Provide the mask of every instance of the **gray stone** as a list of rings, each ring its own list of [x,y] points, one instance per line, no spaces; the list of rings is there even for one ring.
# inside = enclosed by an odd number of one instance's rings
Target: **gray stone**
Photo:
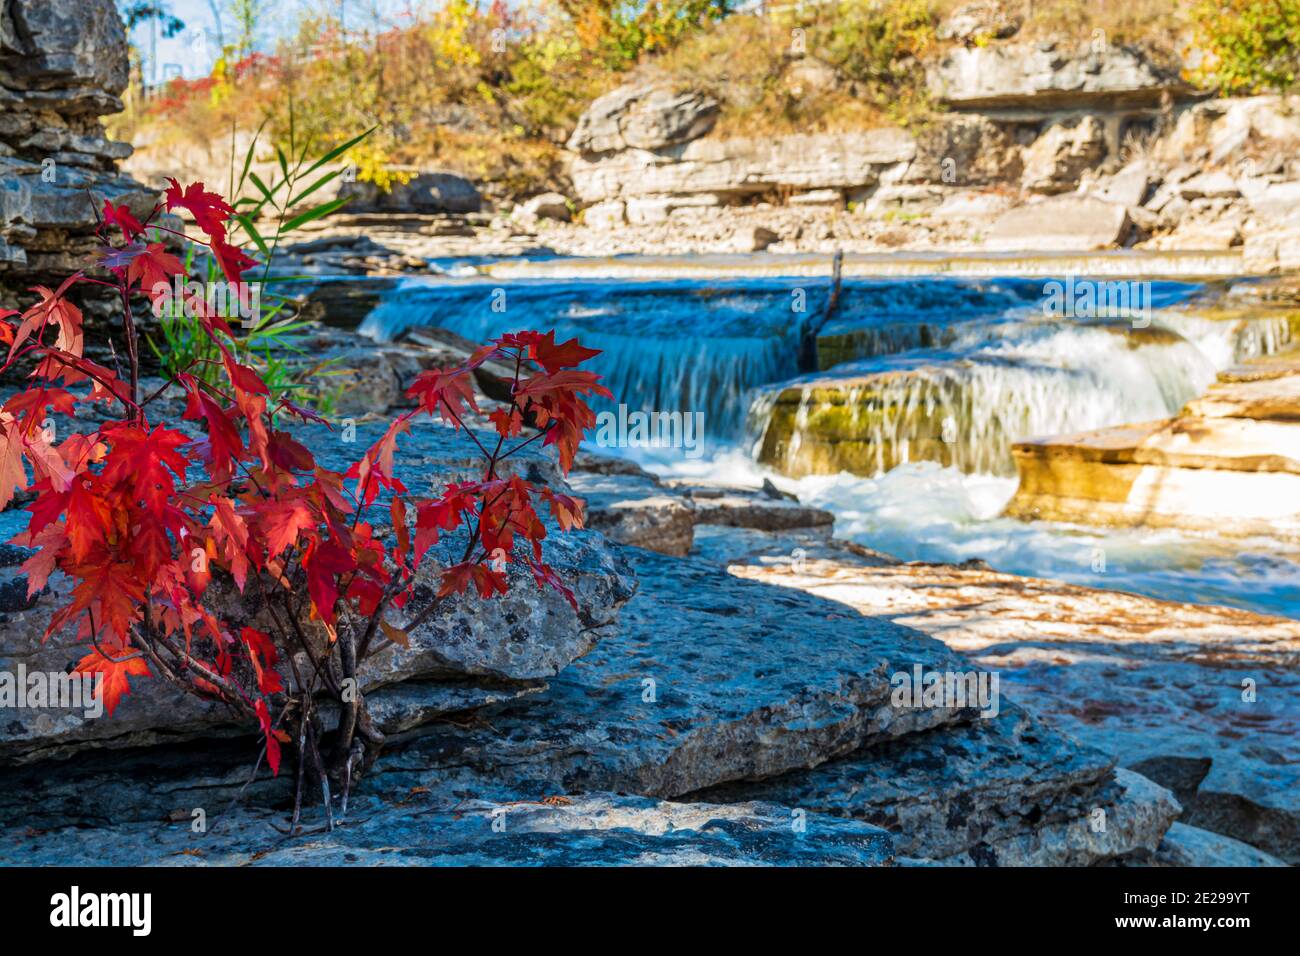
[[[670,555],[683,556],[691,551],[696,526],[717,525],[775,531],[805,529],[829,534],[834,519],[832,513],[758,490],[661,481],[637,468],[637,472],[607,471],[601,474],[577,471],[569,476],[570,485],[585,501],[588,527],[598,530],[613,540]]]
[[[1047,823],[1030,831],[936,861],[921,861],[933,865],[982,867],[993,866],[1089,866],[1155,850],[1181,809],[1169,792],[1131,771],[1120,769],[1115,774],[1116,785],[1110,800],[1097,808],[1102,814],[1089,814],[1077,819]]]
[[[1179,822],[1174,822],[1164,836],[1157,850],[1142,862],[1143,865],[1173,867],[1285,867],[1287,863],[1254,847],[1231,838]]]
[[[859,822],[807,814],[802,831],[795,830],[790,809],[768,804],[721,806],[661,802],[644,798],[597,793],[542,801],[509,794],[440,806],[419,794],[392,801],[357,798],[346,822],[334,829],[285,839],[276,827],[284,827],[284,816],[248,810],[232,811],[217,817],[207,833],[192,833],[188,816],[176,822],[114,823],[92,829],[64,828],[40,834],[9,832],[0,841],[0,865],[225,866],[681,866],[717,865],[740,866],[880,866],[893,864],[891,840],[887,832]]]
[[[62,112],[115,112],[123,107],[116,98],[126,87],[128,79],[128,53],[124,29],[113,0],[11,0],[0,15],[0,84],[15,90],[57,91]],[[103,109],[103,105],[116,105],[116,109]]]
[[[385,191],[373,183],[360,181],[342,183],[338,192],[338,197],[351,199],[344,210],[349,213],[369,212],[470,213],[479,211],[482,206],[482,198],[476,186],[465,177],[446,171],[418,171],[406,183],[394,182],[389,190]]]
[[[742,564],[733,558],[732,573],[832,597],[876,620],[880,614],[938,637],[982,668],[999,672],[1002,689],[1069,736],[1100,751],[1173,792],[1184,808],[1182,822],[1246,842],[1289,862],[1300,863],[1300,681],[1295,669],[1300,639],[1300,622],[1234,609],[1164,601],[1108,589],[1094,589],[963,566],[850,562],[811,551],[796,566],[784,541],[775,540],[765,561],[756,546]],[[1244,699],[1248,679],[1256,698]]]
[[[705,801],[770,800],[816,812],[861,819],[892,831],[899,854],[911,857],[944,858],[967,852],[977,857],[981,848],[1028,835],[1044,825],[1083,819],[1099,803],[1101,791],[1112,781],[1113,760],[1060,734],[1003,700],[998,715],[874,745],[809,770],[757,782],[730,784],[692,795]]]
[[[716,121],[720,106],[715,100],[695,92],[676,92],[664,85],[651,83],[622,86],[594,100],[581,117],[567,145],[571,151],[596,154],[632,148],[650,150],[688,142],[707,134]]]
[[[1069,195],[1052,197],[1013,208],[997,218],[990,228],[986,245],[990,249],[1013,250],[1038,250],[1047,249],[1082,251],[1110,248],[1123,244],[1130,223],[1124,206],[1092,198]]]
[[[927,84],[932,95],[945,104],[964,109],[987,109],[1028,108],[1042,111],[1074,107],[1157,104],[1165,91],[1182,97],[1190,90],[1175,72],[1169,72],[1151,62],[1150,58],[1138,48],[1110,44],[1100,51],[1094,50],[1090,40],[1077,43],[1012,43],[952,48],[927,69]]]
[[[619,632],[552,680],[546,692],[500,707],[487,726],[449,729],[446,733],[426,735],[387,757],[374,774],[378,786],[438,786],[453,770],[471,772],[514,790],[570,793],[603,789],[669,798],[730,780],[766,777],[819,764],[867,744],[922,731],[973,715],[970,708],[893,706],[890,676],[919,664],[926,670],[970,670],[970,665],[935,642],[889,624],[838,610],[831,602],[733,579],[708,562],[627,550],[641,587],[620,613]]]
[[[777,190],[854,189],[876,185],[883,171],[911,161],[916,154],[916,141],[908,132],[891,127],[856,133],[794,135],[782,137],[722,139],[707,137],[657,150],[626,149],[594,155],[576,154],[569,171],[579,198],[590,203],[637,197],[679,197],[703,194],[738,198]]]
[[[1073,189],[1084,172],[1097,166],[1106,158],[1107,150],[1102,124],[1093,115],[1087,115],[1073,124],[1053,123],[1023,153],[1024,167],[1022,177],[1022,187],[1029,192],[1048,194],[1065,192]]]

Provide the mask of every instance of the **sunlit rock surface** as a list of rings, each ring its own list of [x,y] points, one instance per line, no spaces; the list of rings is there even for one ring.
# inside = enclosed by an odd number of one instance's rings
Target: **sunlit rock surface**
[[[1300,537],[1300,361],[1294,354],[1228,371],[1203,396],[1188,403],[1177,418],[1017,443],[1014,452],[1021,482],[1005,513],[1013,517],[1107,525],[1185,528],[1234,535],[1260,534],[1293,539]]]
[[[824,555],[811,550],[796,565],[784,543],[763,558],[753,553],[728,568],[734,575],[806,591],[854,607],[873,621],[884,617],[928,633],[969,657],[975,665],[998,672],[1003,692],[1062,731],[1172,790],[1183,807],[1183,821],[1248,843],[1291,862],[1300,861],[1300,681],[1300,621],[1228,608],[1167,602],[1118,591],[1088,588],[974,568],[921,564],[889,564],[844,553]]]

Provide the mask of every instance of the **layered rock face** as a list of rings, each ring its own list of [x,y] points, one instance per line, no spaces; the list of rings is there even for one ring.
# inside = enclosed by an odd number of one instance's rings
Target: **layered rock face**
[[[912,132],[889,128],[818,135],[722,138],[712,128],[718,106],[702,94],[654,84],[623,87],[593,103],[571,140],[571,176],[587,230],[550,224],[538,230],[553,246],[574,251],[715,251],[898,250],[1087,251],[1135,246],[1155,250],[1238,251],[1245,269],[1265,272],[1295,266],[1296,199],[1300,197],[1300,168],[1293,159],[1300,132],[1292,97],[1276,96],[1208,100],[1181,80],[1176,65],[1158,62],[1140,48],[1108,44],[1107,40],[1026,42],[1015,37],[1018,23],[995,4],[969,4],[941,26],[941,36],[967,39],[925,65],[929,95],[946,110]],[[834,69],[807,58],[793,64],[821,77],[819,86],[836,85]],[[757,227],[772,234],[757,246],[747,235]]]
[[[1300,538],[1300,361],[1291,353],[1225,371],[1205,395],[1189,403],[1176,418],[1072,435],[1054,436],[1017,443],[1013,450],[1021,482],[1005,513],[1013,517],[1121,526],[1177,527],[1233,535],[1263,534],[1292,539]]]
[[[12,290],[38,280],[64,276],[83,266],[94,245],[90,234],[96,223],[97,206],[105,199],[127,204],[139,218],[151,211],[157,196],[134,180],[117,172],[117,162],[131,154],[131,146],[107,140],[98,117],[124,108],[120,96],[129,81],[126,36],[112,0],[14,0],[0,9],[0,283]]]

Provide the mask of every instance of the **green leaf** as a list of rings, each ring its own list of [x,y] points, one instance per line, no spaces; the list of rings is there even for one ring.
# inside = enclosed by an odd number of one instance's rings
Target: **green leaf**
[[[236,214],[234,218],[238,221],[246,233],[263,255],[269,257],[270,253],[268,246],[254,225],[252,220],[249,216],[242,214]]]
[[[335,211],[347,203],[351,197],[341,197],[315,207],[285,223],[281,233],[289,233],[308,223],[331,213]]]
[[[341,169],[329,173],[323,176],[297,196],[290,199],[287,203],[288,208],[292,208],[342,173]]]
[[[321,167],[331,162],[373,133],[379,127],[376,125],[348,141],[336,147],[317,160],[313,165],[306,170],[306,175],[309,175]]]

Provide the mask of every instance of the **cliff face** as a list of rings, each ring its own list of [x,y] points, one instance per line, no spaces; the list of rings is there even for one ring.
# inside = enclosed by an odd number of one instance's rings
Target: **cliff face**
[[[117,163],[131,154],[131,146],[106,139],[99,117],[122,110],[120,95],[129,81],[126,33],[112,0],[6,0],[0,8],[0,302],[36,281],[48,281],[81,268],[94,246],[95,211],[105,198],[128,204],[137,215],[148,214],[156,199],[155,193],[118,171]]]
[[[1291,211],[1300,192],[1300,163],[1293,158],[1300,139],[1300,114],[1292,97],[1274,96],[1213,100],[1189,87],[1176,71],[1137,48],[1098,42],[1025,42],[1013,37],[985,44],[953,47],[924,66],[928,93],[941,110],[930,123],[912,131],[890,128],[835,134],[722,138],[712,127],[718,104],[681,88],[624,87],[594,102],[570,142],[572,180],[587,224],[616,241],[604,251],[649,251],[656,242],[672,252],[726,248],[729,228],[738,234],[762,226],[772,251],[931,249],[1086,250],[1136,246],[1154,249],[1233,251],[1252,272],[1292,268],[1300,227]],[[583,251],[581,236],[556,225],[549,237],[570,251]]]

